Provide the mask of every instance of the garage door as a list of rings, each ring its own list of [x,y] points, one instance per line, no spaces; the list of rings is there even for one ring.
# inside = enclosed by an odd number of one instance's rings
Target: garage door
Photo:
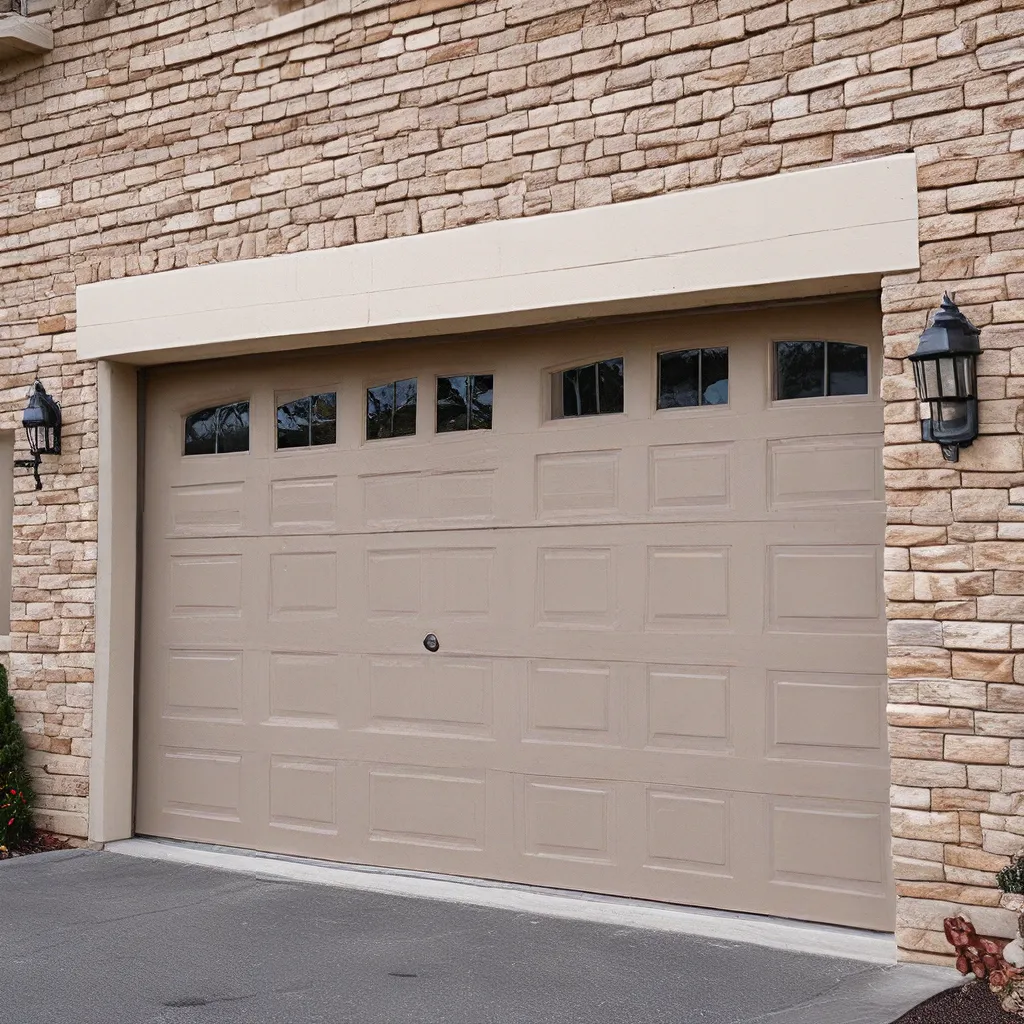
[[[148,381],[137,829],[142,833],[346,861],[483,877],[889,929],[892,921],[884,709],[880,345],[878,300],[850,301],[349,348],[160,369]]]

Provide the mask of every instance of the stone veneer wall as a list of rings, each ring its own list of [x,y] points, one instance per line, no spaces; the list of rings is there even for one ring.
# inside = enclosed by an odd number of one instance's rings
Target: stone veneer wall
[[[1024,574],[1024,214],[1024,0],[868,0],[424,0],[257,4],[247,0],[68,0],[53,16],[55,50],[0,66],[0,427],[14,429],[26,387],[38,372],[65,407],[65,453],[37,495],[27,474],[18,475],[10,668],[37,778],[46,826],[85,835],[92,671],[97,468],[95,367],[74,362],[75,286],[108,278],[449,228],[500,217],[528,216],[912,149],[919,160],[922,270],[883,281],[888,517],[886,582],[890,619],[894,850],[899,894],[899,940],[909,958],[946,952],[940,918],[952,902],[996,909],[995,871],[1024,845],[1024,652]],[[957,465],[942,464],[937,447],[920,445],[913,385],[905,359],[945,288],[982,329],[981,438]],[[975,911],[981,928],[1005,925],[992,909]]]

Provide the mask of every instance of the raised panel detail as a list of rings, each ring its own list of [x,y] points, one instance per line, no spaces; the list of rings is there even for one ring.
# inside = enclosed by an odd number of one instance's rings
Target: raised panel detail
[[[878,435],[849,435],[828,437],[770,440],[768,450],[769,502],[772,509],[877,501],[883,498],[880,442]]]
[[[727,628],[729,612],[729,549],[724,547],[650,547],[648,551],[647,626],[654,629],[688,631]]]
[[[240,481],[179,485],[170,488],[171,535],[178,537],[216,536],[237,534],[241,530],[244,495],[244,484]]]
[[[169,653],[164,715],[173,718],[185,718],[197,720],[240,722],[242,717],[242,669],[243,659],[241,651],[184,650],[173,648]]]
[[[615,512],[619,506],[618,479],[619,451],[614,451],[546,454],[538,456],[536,462],[537,509],[540,516],[554,516],[581,513]]]
[[[333,552],[303,552],[299,553],[276,553],[271,555],[271,603],[270,614],[272,618],[324,617],[336,614],[338,595],[337,572],[337,555]]]
[[[241,774],[241,754],[189,750],[179,749],[164,749],[162,763],[164,812],[190,817],[209,818],[235,822],[239,821]]]
[[[614,827],[614,794],[610,784],[586,781],[524,778],[520,780],[520,817],[522,832],[523,852],[529,855],[567,860],[609,863],[613,862],[611,832]]]
[[[377,526],[389,523],[438,520],[485,520],[494,516],[494,469],[395,473],[362,476],[364,519],[367,525]]]
[[[429,569],[430,579],[436,581],[440,588],[437,611],[458,616],[485,616],[490,612],[493,577],[494,549],[449,549],[436,551],[431,555]]]
[[[837,545],[833,546],[774,546],[769,549],[769,624],[772,629],[783,631],[829,633],[874,633],[882,631],[881,569],[879,548],[867,545]]]
[[[385,474],[362,477],[364,517],[368,525],[389,522],[413,520],[419,518],[419,474],[414,472],[407,473]]]
[[[301,532],[321,532],[333,529],[337,522],[337,481],[335,477],[274,480],[270,486],[271,508],[271,524],[274,529]]]
[[[332,835],[337,834],[336,801],[336,770],[333,762],[273,755],[270,766],[270,824],[274,827]]]
[[[170,556],[171,615],[175,617],[200,618],[241,617],[242,556],[238,554],[218,555],[190,555]]]
[[[777,671],[769,673],[769,756],[846,763],[885,764],[886,755],[884,744],[884,677]]]
[[[610,665],[587,662],[531,662],[528,667],[525,722],[527,738],[559,742],[578,742],[607,745],[617,743],[613,721],[613,693],[612,670]]]
[[[485,813],[485,786],[483,778],[469,775],[382,769],[370,770],[369,836],[374,841],[467,850],[482,850],[484,843]]]
[[[437,734],[472,737],[488,736],[491,732],[493,699],[492,666],[490,660],[431,657],[378,657],[369,659],[368,667],[370,727],[374,729],[411,734]]]
[[[672,788],[648,787],[647,792],[647,867],[729,876],[729,874],[730,794],[703,792]]]
[[[416,614],[421,611],[421,551],[368,551],[367,556],[367,604],[370,615],[401,615]]]
[[[494,514],[494,470],[470,470],[436,473],[425,476],[422,483],[424,517],[440,520],[476,520],[492,518]]]
[[[649,746],[682,750],[725,749],[729,743],[729,670],[722,668],[683,668],[671,666],[650,666],[648,670],[647,693],[647,742]]]
[[[609,627],[615,623],[615,593],[613,553],[611,548],[582,548],[543,548],[539,550],[538,579],[538,623],[553,625],[576,625],[588,627]]]
[[[772,865],[771,877],[773,882],[850,892],[882,894],[887,876],[883,862],[888,846],[888,807],[823,801],[776,798],[771,801],[770,814]]]
[[[731,444],[695,443],[683,445],[659,446],[650,449],[650,509],[690,509],[727,508],[731,505],[730,490],[730,464]]]
[[[317,727],[338,727],[341,685],[339,659],[335,654],[295,652],[271,652],[269,667],[269,710],[271,723]]]

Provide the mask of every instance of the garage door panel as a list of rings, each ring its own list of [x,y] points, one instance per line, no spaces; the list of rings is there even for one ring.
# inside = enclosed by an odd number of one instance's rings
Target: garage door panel
[[[860,339],[871,348],[870,395],[876,395],[880,352],[877,306],[855,300],[834,305],[523,333],[518,336],[297,353],[211,368],[199,389],[194,367],[154,371],[149,386],[140,697],[139,829],[157,834],[356,862],[493,878],[891,928],[891,889],[886,846],[888,771],[884,739],[884,629],[879,554],[884,520],[879,457],[880,403],[873,397],[774,402],[771,342],[781,337]],[[658,353],[700,345],[706,338],[729,349],[728,404],[658,409]],[[551,372],[612,357],[625,361],[625,412],[551,419]],[[249,398],[250,451],[183,457],[183,417],[193,410]],[[435,433],[435,377],[493,375],[493,428]],[[327,390],[338,394],[336,443],[276,451],[275,406]],[[366,387],[414,377],[419,382],[415,436],[365,440]],[[424,649],[428,632],[440,639],[437,654]]]
[[[768,442],[768,478],[769,506],[772,511],[785,511],[806,508],[828,508],[882,502],[884,498],[884,484],[877,454],[877,440],[873,433],[823,437],[775,439]]]

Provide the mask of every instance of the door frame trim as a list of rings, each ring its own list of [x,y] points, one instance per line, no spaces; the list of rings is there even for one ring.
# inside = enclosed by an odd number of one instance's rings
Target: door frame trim
[[[343,247],[184,269],[84,285],[76,290],[78,358],[98,361],[99,476],[95,670],[88,838],[99,843],[131,837],[133,830],[137,601],[141,512],[138,489],[144,459],[138,423],[139,366],[370,341],[536,325],[584,318],[664,312],[707,306],[846,294],[880,289],[882,274],[916,270],[919,264],[916,158],[910,154],[836,165],[546,216],[513,220]]]

